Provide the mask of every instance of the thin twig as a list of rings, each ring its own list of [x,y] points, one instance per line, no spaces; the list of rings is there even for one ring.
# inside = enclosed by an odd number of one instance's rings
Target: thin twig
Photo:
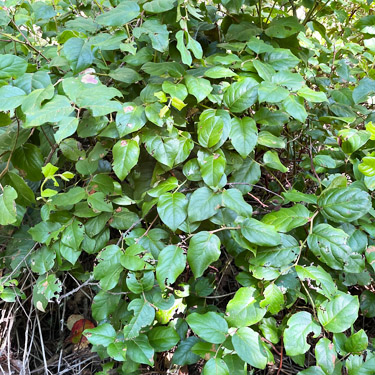
[[[44,365],[45,374],[49,375],[48,374],[48,368],[46,356],[44,348],[44,343],[41,326],[38,312],[39,311],[35,310],[36,314],[36,319],[37,321],[40,338],[41,344],[42,353]]]
[[[237,292],[232,292],[225,294],[221,295],[209,296],[204,297],[204,298],[209,299],[223,298],[229,296],[233,295]]]
[[[141,218],[132,224],[130,228],[128,229],[123,233],[121,235],[116,244],[118,247],[125,236],[126,237],[143,219],[143,217]]]

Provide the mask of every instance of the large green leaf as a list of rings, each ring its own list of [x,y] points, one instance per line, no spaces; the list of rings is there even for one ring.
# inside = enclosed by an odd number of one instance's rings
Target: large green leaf
[[[258,299],[256,298],[259,294],[255,288],[249,287],[242,287],[236,292],[235,296],[231,299],[227,305],[226,311],[227,315],[226,319],[230,326],[241,328],[242,327],[246,327],[258,323],[262,319],[266,312],[266,309],[260,308]]]
[[[154,360],[153,358],[154,354],[154,350],[152,346],[151,346],[147,337],[145,334],[142,334],[134,338],[127,343],[127,349],[126,353],[127,357],[136,363],[141,363],[149,365],[154,365]]]
[[[106,12],[101,14],[96,18],[96,22],[101,25],[110,26],[121,26],[131,21],[135,18],[140,14],[140,10],[139,6],[136,1],[122,1],[118,6]]]
[[[226,320],[217,313],[213,312],[208,312],[204,314],[193,313],[187,316],[186,320],[189,325],[196,335],[209,342],[217,344],[223,343],[226,338],[226,335],[228,331],[228,326]]]
[[[360,218],[366,214],[371,209],[371,199],[368,193],[357,188],[346,187],[348,188],[335,188],[327,189],[322,193],[318,199],[318,205],[321,209],[322,214],[328,219],[338,223],[347,222],[351,222]]]
[[[297,17],[291,16],[290,17],[276,18],[272,21],[268,27],[265,32],[267,36],[277,38],[286,38],[299,32],[304,31],[304,26],[300,22]]]
[[[217,116],[216,111],[212,109],[207,110],[203,111],[199,118],[198,127],[198,140],[201,145],[208,148],[216,145],[219,141],[221,137],[223,131],[224,123],[223,119],[219,116]]]
[[[273,225],[265,224],[255,219],[246,218],[240,225],[241,227],[241,232],[246,239],[250,242],[257,245],[264,246],[275,246],[281,243],[281,238],[275,229]]]
[[[159,255],[158,259],[158,263],[156,269],[156,277],[161,288],[165,288],[165,281],[169,284],[173,284],[176,280],[179,275],[184,271],[186,264],[186,257],[181,248],[177,246],[173,245],[169,245],[162,250]]]
[[[123,268],[120,261],[122,253],[120,248],[115,245],[109,245],[100,253],[98,257],[100,260],[98,264],[94,268],[94,277],[98,280],[100,280],[100,285],[102,289],[106,290],[110,290],[114,288],[118,282]]]
[[[112,151],[113,155],[113,169],[116,175],[120,180],[124,180],[129,173],[132,168],[137,164],[139,156],[140,151],[139,147],[138,142],[132,139],[128,140],[119,140],[114,146]]]
[[[163,13],[174,8],[175,6],[175,1],[173,0],[153,0],[149,2],[145,4],[144,3],[143,9],[148,12],[153,13]]]
[[[15,200],[18,196],[16,190],[10,186],[5,186],[2,191],[0,195],[0,225],[6,225],[11,224],[15,222],[17,218],[16,205]]]
[[[201,187],[195,191],[191,196],[189,201],[188,210],[188,216],[190,221],[192,222],[205,220],[215,215],[220,207],[221,205],[221,198],[219,194],[213,192],[210,188],[206,187]]]
[[[178,192],[170,193],[169,192],[161,195],[159,198],[157,206],[158,213],[161,219],[170,229],[174,231],[183,223],[187,216],[187,209],[188,201],[184,194]]]
[[[234,83],[226,89],[224,96],[224,103],[232,112],[237,113],[243,112],[248,109],[256,102],[258,94],[258,82],[251,78],[243,78],[241,81]]]
[[[153,328],[148,334],[149,341],[152,346],[156,352],[162,352],[170,350],[173,347],[180,341],[180,337],[174,328],[170,327],[159,326]]]
[[[238,153],[244,158],[245,158],[252,152],[255,147],[257,143],[257,129],[256,124],[254,120],[248,117],[241,118],[233,118],[231,124],[231,128],[229,137],[233,146]]]
[[[212,262],[217,261],[221,253],[220,250],[220,239],[214,234],[205,231],[201,231],[193,236],[190,241],[188,250],[187,255],[187,259],[195,278],[202,276],[204,272]]]
[[[353,296],[349,294],[342,292],[338,291],[336,295],[330,300],[326,300],[319,306],[318,311],[318,318],[320,322],[327,331],[334,333],[344,332],[346,330],[356,321],[358,317],[359,305],[358,296]]]
[[[267,363],[267,354],[264,348],[258,333],[247,327],[243,327],[238,330],[232,337],[232,343],[235,350],[240,358],[255,368],[264,369]]]
[[[66,57],[69,62],[74,74],[76,74],[86,69],[92,64],[94,57],[93,53],[91,49],[91,45],[83,39],[73,37],[75,38],[71,38],[64,44],[63,51]]]
[[[335,348],[333,344],[329,339],[325,338],[321,338],[316,345],[315,350],[315,354],[317,363],[323,370],[327,374],[332,374],[335,367],[335,363],[337,359],[337,354]]]
[[[188,90],[188,93],[192,95],[196,98],[198,103],[202,101],[210,94],[213,89],[213,88],[208,80],[190,75],[186,75],[184,78],[186,86]]]
[[[227,364],[225,363],[223,359],[215,358],[211,358],[204,366],[202,374],[205,375],[229,375],[229,370]]]
[[[288,232],[293,229],[306,224],[309,220],[310,215],[310,211],[304,206],[300,204],[297,204],[290,208],[282,208],[278,211],[275,211],[266,215],[262,218],[262,222],[273,225],[277,231],[282,232]]]
[[[8,111],[13,109],[17,107],[22,104],[23,101],[26,96],[25,92],[17,87],[16,87],[8,85],[0,87],[0,111]]]
[[[292,315],[287,322],[288,326],[284,332],[284,341],[286,353],[291,356],[295,356],[306,353],[309,350],[310,346],[306,341],[307,336],[312,332],[316,338],[321,332],[321,327],[314,320],[310,313],[303,311]]]
[[[124,327],[123,331],[125,339],[130,339],[134,338],[138,336],[141,329],[146,326],[150,325],[153,321],[155,316],[155,309],[151,306],[149,302],[144,299],[138,298],[131,301],[128,306],[128,310],[134,312],[134,315],[128,324]]]
[[[307,241],[309,247],[316,257],[323,262],[332,268],[338,270],[342,270],[351,252],[351,250],[348,244],[349,235],[342,230],[337,228],[335,228],[328,224],[319,224],[313,228],[313,232],[308,236]]]
[[[204,158],[200,163],[200,170],[204,181],[209,187],[214,188],[218,186],[223,176],[225,171],[226,161],[222,154],[218,153],[214,153],[214,154]]]
[[[0,57],[0,79],[17,78],[22,76],[26,72],[27,68],[27,61],[18,56],[13,55],[9,54],[2,54]]]
[[[101,345],[108,346],[109,344],[114,342],[116,337],[116,332],[112,326],[112,325],[108,323],[103,323],[105,324],[100,325],[97,327],[85,330],[84,335],[88,338],[89,342],[95,345]]]

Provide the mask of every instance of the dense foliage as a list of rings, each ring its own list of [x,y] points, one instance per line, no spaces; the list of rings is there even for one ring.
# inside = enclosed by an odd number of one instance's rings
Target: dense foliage
[[[257,373],[282,373],[285,362],[296,364],[289,373],[316,375],[374,375],[373,331],[367,330],[375,316],[375,232],[373,200],[375,185],[375,126],[372,97],[375,93],[375,19],[370,0],[274,0],[203,0],[49,0],[42,1],[8,0],[0,2],[0,239],[0,297],[3,306],[20,304],[30,311],[39,310],[38,316],[60,314],[64,302],[85,288],[89,306],[84,335],[103,361],[103,375],[116,368],[119,374],[136,374],[156,369],[161,373],[219,375]],[[62,330],[60,340],[66,339],[66,331]]]

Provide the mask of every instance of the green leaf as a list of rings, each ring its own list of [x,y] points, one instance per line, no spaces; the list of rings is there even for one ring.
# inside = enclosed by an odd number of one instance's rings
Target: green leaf
[[[145,334],[142,334],[127,342],[127,349],[126,354],[128,358],[137,363],[141,363],[153,366],[154,360],[153,358],[154,354],[154,350],[152,346],[151,346],[147,337]]]
[[[255,60],[254,59],[253,64],[260,77],[265,81],[271,81],[274,74],[275,75],[276,73],[273,67],[269,64],[264,63],[259,60]],[[261,82],[264,83],[270,83],[268,82]]]
[[[112,203],[108,201],[107,200],[104,193],[102,192],[97,192],[93,194],[88,196],[87,201],[89,205],[94,211],[95,212],[112,212],[113,210]]]
[[[215,146],[219,141],[221,137],[223,131],[224,123],[223,119],[219,116],[217,116],[216,110],[212,109],[208,109],[203,111],[199,118],[198,127],[197,134],[198,132],[198,141],[202,146],[207,148]]]
[[[261,172],[259,164],[250,158],[246,158],[240,168],[232,173],[230,180],[230,182],[235,184],[240,183],[237,185],[233,185],[244,194],[251,191],[253,187],[253,184],[255,184],[260,180]]]
[[[143,9],[147,12],[152,13],[163,13],[174,8],[175,6],[175,1],[173,0],[153,0],[143,5]]]
[[[129,173],[132,168],[137,164],[139,156],[140,150],[138,142],[132,139],[118,141],[113,147],[112,154],[113,152],[113,169],[116,175],[121,181],[124,180]]]
[[[158,201],[157,208],[158,213],[161,219],[172,231],[176,231],[177,228],[183,223],[187,216],[187,209],[188,201],[183,193],[176,192],[174,193],[165,193],[160,196]]]
[[[234,113],[239,113],[243,112],[248,109],[256,102],[258,95],[258,82],[251,78],[243,78],[241,81],[231,84],[225,91],[223,100],[225,105]]]
[[[344,152],[349,155],[353,153],[365,144],[370,139],[371,135],[368,131],[362,130],[357,131],[356,129],[343,129],[338,132],[338,135],[341,140],[341,147]]]
[[[285,192],[282,193],[283,197],[292,202],[303,202],[316,204],[317,202],[317,198],[315,195],[311,194],[306,194],[293,189],[292,190]]]
[[[33,240],[37,242],[49,244],[50,243],[52,239],[56,239],[56,238],[62,229],[60,224],[55,222],[48,222],[42,221],[30,229],[29,229],[28,233],[32,236]]]
[[[305,311],[303,311],[292,315],[287,322],[288,326],[284,332],[284,340],[285,348],[287,355],[291,356],[295,356],[300,355],[305,353],[309,350],[310,346],[306,341],[307,336],[312,332],[315,335],[312,337],[317,337],[321,333],[321,329],[320,325],[315,322],[312,317],[311,314]]]
[[[201,341],[195,336],[191,336],[187,338],[183,340],[182,340],[177,349],[174,353],[172,362],[173,364],[177,364],[181,366],[196,363],[200,358],[200,357],[192,352],[191,349],[196,343]]]
[[[117,284],[119,280],[121,272],[124,271],[120,261],[122,254],[121,249],[116,245],[109,245],[98,255],[99,263],[95,266],[93,271],[95,279],[99,280],[101,288],[105,290],[110,290],[114,288]]]
[[[362,160],[361,164],[358,165],[358,170],[364,175],[368,177],[372,177],[375,176],[375,157],[367,156],[368,157],[363,157]]]
[[[107,346],[115,341],[116,337],[116,332],[112,326],[112,325],[108,323],[103,324],[91,329],[85,329],[84,334],[87,338],[89,342],[95,345],[102,345],[106,347]]]
[[[308,115],[304,106],[303,103],[300,102],[296,96],[292,95],[289,96],[283,100],[282,104],[286,112],[293,117],[301,122],[305,122],[306,119]]]
[[[261,131],[258,136],[258,144],[268,147],[273,148],[285,148],[286,145],[284,140],[282,139],[284,138],[274,136],[274,135],[267,131]]]
[[[238,75],[228,68],[227,68],[220,66],[215,66],[211,68],[210,68],[204,72],[204,76],[209,77],[207,78],[218,79],[220,78],[233,77]]]
[[[197,100],[198,103],[202,101],[212,92],[213,88],[208,80],[190,75],[186,75],[184,78],[187,89],[189,94],[194,96]]]
[[[369,194],[357,188],[347,187],[349,188],[337,188],[327,189],[322,193],[318,199],[318,204],[324,217],[335,222],[341,223],[344,222],[351,222],[360,218],[366,214],[371,209],[371,199]]]
[[[189,325],[196,335],[209,342],[215,344],[219,344],[225,341],[228,330],[228,326],[226,320],[217,313],[213,312],[208,312],[204,314],[193,313],[187,316],[186,320]]]
[[[305,29],[303,25],[300,22],[297,17],[291,16],[290,17],[276,18],[272,20],[268,27],[265,31],[265,34],[270,37],[277,38],[286,38],[299,32],[303,32]]]
[[[265,215],[262,219],[263,224],[264,223],[273,225],[277,231],[285,233],[290,231],[295,228],[305,225],[309,220],[310,216],[310,211],[304,206],[300,204],[297,204],[289,208],[282,208],[278,211],[275,211]]]
[[[16,199],[18,195],[16,191],[13,187],[9,186],[5,186],[0,196],[0,225],[6,225],[11,224],[17,221],[17,215],[15,199]]]
[[[255,288],[249,287],[243,287],[238,290],[233,298],[228,302],[226,310],[226,319],[230,326],[239,328],[244,327],[250,326],[257,323],[262,319],[266,312],[266,310],[260,307],[257,298],[259,295]]]
[[[265,224],[255,219],[246,218],[242,223],[240,223],[242,235],[250,242],[257,245],[262,246],[275,246],[281,243],[281,238],[280,236],[272,225]]]
[[[136,1],[122,1],[118,6],[108,11],[101,14],[96,18],[96,22],[101,25],[108,26],[121,26],[131,21],[135,18],[140,14],[140,10],[139,6]]]
[[[32,181],[37,181],[43,178],[41,171],[43,164],[43,157],[39,147],[33,144],[28,143],[23,146],[15,150],[12,157],[12,162],[15,167],[20,170],[23,171],[27,178]]]
[[[23,206],[28,206],[35,203],[35,198],[33,190],[29,187],[23,178],[14,172],[8,172],[1,181],[3,186],[9,185],[13,187],[16,191],[18,196],[15,202]]]
[[[368,345],[368,337],[364,330],[362,329],[357,332],[353,334],[349,337],[345,343],[345,348],[346,352],[359,353],[367,349]]]
[[[187,48],[186,48],[184,39],[185,37],[185,32],[182,30],[181,30],[177,32],[175,36],[177,41],[177,48],[179,51],[181,55],[181,59],[183,63],[189,65],[189,67],[192,63],[192,58],[191,54]]]
[[[56,143],[60,144],[63,139],[67,138],[75,133],[78,127],[79,121],[76,117],[65,117],[60,120],[58,124],[58,129],[56,133],[54,135]]]
[[[193,236],[190,241],[188,250],[187,255],[187,259],[195,278],[202,276],[204,272],[212,262],[216,261],[220,256],[220,239],[214,234],[205,231],[201,231]]]
[[[213,192],[210,188],[206,187],[201,187],[195,191],[191,196],[189,201],[188,210],[188,217],[191,222],[202,221],[214,216],[217,212],[221,205],[221,198],[219,194]]]
[[[315,91],[306,86],[298,90],[297,94],[307,100],[313,103],[317,103],[324,102],[328,100],[326,94],[323,92]]]
[[[293,73],[287,70],[282,70],[273,75],[272,78],[272,83],[273,83],[280,86],[284,86],[290,90],[294,91],[299,89],[306,83],[301,75],[297,73]]]
[[[267,363],[267,355],[260,338],[259,334],[251,329],[252,328],[244,327],[238,330],[232,337],[232,343],[235,350],[240,358],[255,368],[264,369]]]
[[[375,81],[366,77],[367,78],[363,78],[359,83],[358,86],[354,88],[353,93],[353,99],[356,104],[365,102],[367,101],[369,96],[375,93]]]
[[[225,171],[226,161],[222,154],[218,153],[214,153],[214,154],[204,158],[202,162],[200,162],[200,169],[202,177],[204,181],[209,187],[214,188],[218,186],[223,176]]]
[[[347,261],[350,254],[351,254],[351,250],[348,244],[349,235],[342,230],[337,228],[335,228],[328,224],[319,224],[313,227],[313,232],[307,237],[307,242],[310,249],[317,258],[332,268],[338,270],[342,270]]]
[[[259,39],[256,37],[251,37],[248,43],[247,44],[248,47],[257,54],[261,54],[266,52],[270,52],[274,49],[271,44],[266,44],[263,40]]]
[[[303,281],[308,279],[310,283],[313,279],[319,287],[315,289],[318,293],[324,294],[328,299],[335,295],[337,288],[330,274],[325,271],[321,266],[308,266],[310,267],[296,265],[295,268],[299,278]]]
[[[260,307],[265,307],[267,306],[268,311],[272,314],[276,314],[280,311],[282,310],[284,303],[284,296],[279,287],[274,284],[269,284],[264,291],[264,295],[265,299],[260,302]]]
[[[288,170],[288,168],[283,165],[280,160],[277,152],[273,151],[267,151],[263,156],[263,161],[265,166],[269,167],[269,168],[277,170],[285,174]]]
[[[180,341],[180,337],[174,328],[170,327],[158,326],[153,328],[148,334],[149,341],[152,347],[154,348],[155,352],[162,352],[167,351],[174,347]]]
[[[204,366],[202,374],[205,375],[229,375],[229,370],[227,364],[222,359],[218,358],[212,358],[208,360],[208,361]]]
[[[18,56],[7,54],[2,54],[0,57],[0,79],[4,79],[13,78],[15,79],[22,76],[26,72],[28,64],[27,61]]]
[[[289,91],[286,89],[278,86],[270,82],[266,82],[264,81],[259,85],[258,90],[259,103],[265,102],[270,103],[277,103],[281,102],[289,96]]]
[[[123,67],[122,67],[110,72],[109,75],[112,78],[118,81],[123,82],[128,84],[132,84],[137,82],[141,80],[142,76],[134,70],[129,68]]]
[[[159,284],[162,289],[166,288],[165,287],[165,281],[169,284],[173,284],[176,280],[179,275],[185,270],[186,262],[186,257],[183,251],[180,247],[173,245],[169,245],[162,250],[159,255],[158,259],[158,263],[156,269],[156,277]]]
[[[245,159],[254,149],[257,143],[258,136],[257,133],[257,129],[255,121],[251,118],[247,117],[243,117],[242,119],[238,118],[233,118],[231,122],[231,128],[229,137],[233,146],[238,153]]]
[[[8,85],[0,87],[0,111],[7,111],[12,110],[21,105],[26,96],[25,92],[19,88]]]
[[[164,52],[168,50],[169,40],[169,32],[166,25],[161,23],[159,20],[155,19],[145,20],[141,27],[133,28],[133,34],[136,38],[140,38],[142,34],[146,34],[151,40],[152,46],[156,51]]]
[[[266,53],[264,59],[264,61],[272,65],[273,68],[278,71],[285,70],[289,68],[293,68],[298,64],[300,60],[288,49],[279,48],[275,48],[271,51]]]
[[[94,56],[91,49],[91,44],[82,39],[73,37],[75,38],[71,38],[64,44],[63,51],[73,71],[73,74],[76,74],[84,70],[90,66],[94,60]]]
[[[321,338],[316,345],[315,350],[316,361],[318,366],[321,367],[326,374],[332,374],[334,370],[337,357],[337,354],[333,343],[329,339],[325,338]]]
[[[153,321],[155,317],[155,311],[148,301],[138,298],[131,301],[128,306],[129,311],[134,310],[134,315],[130,321],[128,325],[125,326],[123,331],[125,339],[130,339],[134,338],[138,336],[141,329],[146,326],[150,325]]]
[[[346,330],[357,320],[358,316],[359,305],[358,296],[354,296],[338,291],[336,295],[330,300],[326,300],[319,306],[318,311],[318,318],[320,322],[327,331],[334,333],[344,332]]]
[[[238,189],[230,189],[228,190],[224,190],[222,194],[222,206],[223,206],[232,210],[241,216],[246,217],[251,217],[253,211],[251,205],[248,204],[244,199],[241,193]]]

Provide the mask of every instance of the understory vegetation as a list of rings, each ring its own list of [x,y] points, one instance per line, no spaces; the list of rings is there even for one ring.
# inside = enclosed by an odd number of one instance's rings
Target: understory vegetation
[[[4,374],[79,374],[328,375],[375,375],[375,212],[373,205],[375,182],[375,16],[371,0],[94,0],[0,0],[0,371]]]

